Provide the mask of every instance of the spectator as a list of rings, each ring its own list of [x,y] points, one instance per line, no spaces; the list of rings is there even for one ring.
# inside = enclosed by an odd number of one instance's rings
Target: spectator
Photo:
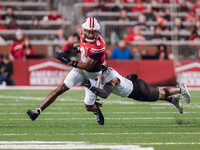
[[[94,11],[108,11],[109,9],[105,6],[106,0],[98,0],[98,4],[94,9]]]
[[[33,25],[32,23],[31,29],[40,29],[40,27],[38,18],[34,18],[33,21]]]
[[[189,41],[198,41],[199,43],[200,39],[200,38],[197,32],[194,30],[191,34],[189,38]],[[197,50],[198,47],[194,45],[192,45],[189,47],[191,51],[195,58],[197,58],[198,57]]]
[[[181,12],[188,12],[189,10],[188,5],[187,7],[187,2],[185,1],[180,4],[182,6],[178,7],[178,11]]]
[[[63,28],[59,28],[61,29],[58,29],[57,34],[57,36],[55,40],[61,42],[62,42],[66,41],[65,36],[65,32]]]
[[[170,21],[171,19],[171,13],[170,9],[165,9],[165,13],[164,18],[166,21]]]
[[[200,32],[200,22],[199,19],[196,23],[195,21],[195,25],[196,26],[192,27],[191,31],[196,31],[197,33]]]
[[[127,15],[127,11],[124,9],[123,8],[120,12],[120,15],[118,21],[129,21],[129,19]]]
[[[44,17],[43,20],[46,21],[58,21],[63,20],[62,16],[58,14],[57,10],[55,9],[53,9],[51,13],[52,14],[48,14],[50,15]]]
[[[181,19],[180,18],[176,18],[175,21],[175,27],[176,27],[178,31],[185,30],[185,26],[183,24]]]
[[[10,7],[9,6],[6,10],[6,14],[2,16],[1,15],[1,19],[6,21],[7,23],[7,29],[17,29],[18,27],[17,23],[16,22],[17,18],[13,13],[13,9]]]
[[[199,14],[200,14],[200,0],[196,0],[196,2],[192,9],[190,10],[193,11],[194,11],[196,15]]]
[[[159,7],[158,6],[158,2],[156,1],[152,1],[151,3],[152,9],[154,14],[160,11]]]
[[[11,60],[20,59],[24,58],[23,43],[24,38],[23,34],[21,30],[17,30],[15,34],[16,39],[14,41],[11,45],[9,51],[10,58]]]
[[[167,37],[161,35],[162,30],[161,27],[157,26],[159,27],[156,27],[155,32],[151,40],[154,41],[165,41],[170,39],[167,39]]]
[[[126,42],[139,41],[145,41],[145,37],[144,36],[140,34],[140,29],[137,25],[136,28],[135,26],[133,31],[130,27],[128,30],[129,30],[129,34],[128,35],[125,39]]]
[[[134,26],[138,26],[140,29],[140,31],[148,31],[149,29],[149,28],[146,24],[146,17],[143,15],[139,15],[138,20],[139,22]]]
[[[23,45],[23,50],[26,57],[33,55],[34,55],[34,48],[33,50],[31,43],[30,45],[30,40],[27,36],[24,40]]]
[[[14,81],[12,80],[11,76],[13,73],[13,65],[11,61],[12,60],[10,60],[8,55],[6,55],[2,58],[4,59],[0,62],[0,83],[1,85],[4,80],[6,82],[6,86],[7,85],[13,86],[16,85]]]
[[[195,10],[192,10],[188,12],[186,19],[187,22],[194,22],[198,21],[198,17],[195,12]]]
[[[73,59],[78,59],[78,55],[77,51],[74,50],[73,47],[74,42],[76,42],[75,39],[76,38],[72,35],[70,35],[67,39],[67,43],[62,46],[62,50],[69,58],[75,60]]]
[[[143,13],[145,12],[145,8],[143,6],[143,2],[141,0],[137,0],[136,3],[136,8],[135,6],[132,10],[132,12],[136,12]]]
[[[118,12],[122,10],[123,9],[127,10],[125,11],[129,10],[125,7],[124,2],[124,0],[119,0],[115,3],[116,5],[116,6],[112,8],[112,12]]]
[[[113,59],[132,59],[132,57],[130,49],[126,47],[126,42],[123,40],[121,40],[118,45],[118,47],[115,47],[112,52],[111,57]]]
[[[167,59],[168,59],[167,49],[166,45],[158,45],[157,48],[156,58],[161,61]]]
[[[153,12],[151,5],[148,5],[145,11],[144,15],[147,21],[156,21],[156,18]]]
[[[186,40],[187,37],[180,34],[181,31],[185,31],[185,27],[182,23],[182,20],[180,18],[176,18],[175,21],[174,31],[176,36],[179,37],[176,39],[181,40]]]

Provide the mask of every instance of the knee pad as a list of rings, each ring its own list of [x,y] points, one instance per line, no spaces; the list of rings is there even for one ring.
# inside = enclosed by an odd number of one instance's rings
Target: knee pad
[[[168,89],[164,88],[163,89],[165,92],[165,97],[166,99],[169,95],[170,97],[170,93]]]

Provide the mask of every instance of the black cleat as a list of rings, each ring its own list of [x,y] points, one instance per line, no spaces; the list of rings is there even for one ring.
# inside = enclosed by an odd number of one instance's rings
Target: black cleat
[[[99,125],[104,125],[104,117],[100,109],[100,107],[97,112],[93,112],[97,121]]]
[[[30,110],[27,110],[27,113],[32,121],[33,121],[39,116],[40,112],[38,110],[34,111]]]

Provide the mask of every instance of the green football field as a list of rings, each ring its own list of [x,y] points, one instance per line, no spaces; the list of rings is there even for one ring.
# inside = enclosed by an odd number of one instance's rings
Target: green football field
[[[100,126],[98,125],[92,113],[85,110],[83,99],[84,99],[84,90],[72,90],[67,92],[62,95],[40,115],[38,119],[34,121],[30,120],[26,113],[27,109],[36,109],[51,90],[0,90],[0,149],[95,149],[102,150],[102,149],[131,150],[200,150],[200,91],[190,91],[193,99],[189,105],[182,99],[181,99],[184,109],[184,113],[180,114],[174,106],[168,103],[159,101],[151,103],[134,101],[133,100],[112,95],[107,100],[100,100],[103,104],[102,110],[105,120],[105,126]]]

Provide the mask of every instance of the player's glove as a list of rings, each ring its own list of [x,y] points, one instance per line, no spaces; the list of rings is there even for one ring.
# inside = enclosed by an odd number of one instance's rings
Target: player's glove
[[[39,108],[37,108],[36,111],[30,110],[27,111],[27,113],[32,121],[33,121],[38,117],[42,110]]]
[[[84,79],[83,83],[81,84],[84,86],[90,89],[92,87],[90,82],[89,79]]]
[[[68,65],[70,65],[76,68],[78,64],[78,62],[76,61],[72,61],[68,58],[67,57],[64,53],[60,52],[57,51],[55,55],[55,58]]]
[[[66,64],[69,64],[71,60],[68,58],[67,57],[64,53],[60,52],[57,51],[55,54],[55,58]]]
[[[73,50],[77,51],[75,52],[81,53],[80,48],[80,43],[79,42],[75,42],[73,45]]]

